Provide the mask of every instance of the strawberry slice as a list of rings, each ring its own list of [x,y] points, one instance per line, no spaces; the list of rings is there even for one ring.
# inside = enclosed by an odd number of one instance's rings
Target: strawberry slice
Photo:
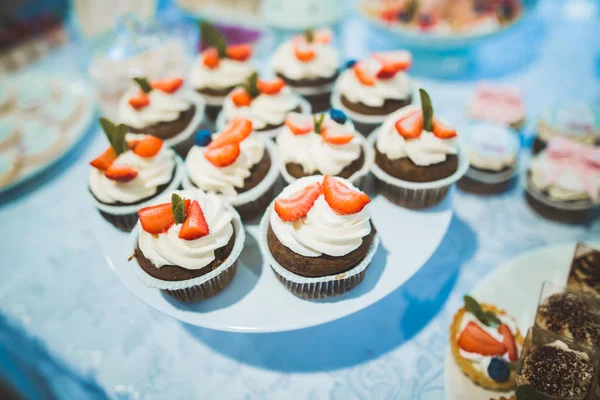
[[[285,82],[280,78],[276,78],[271,81],[262,80],[262,79],[258,80],[257,86],[259,91],[264,94],[271,95],[275,95],[279,93],[283,88],[285,86]]]
[[[321,136],[323,140],[327,143],[335,145],[342,145],[346,144],[350,142],[354,139],[354,135],[344,126],[336,123],[328,124],[321,129]]]
[[[138,141],[134,144],[133,151],[138,156],[146,158],[153,157],[159,152],[164,142],[160,139],[151,135],[146,135],[143,139]]]
[[[106,171],[112,164],[116,160],[117,156],[113,148],[109,147],[108,149],[103,152],[100,156],[90,162],[90,166],[91,165],[101,171]]]
[[[111,166],[109,166],[105,172],[105,176],[109,179],[119,182],[129,182],[137,177],[138,173],[134,168],[128,165],[121,165],[113,163]]]
[[[369,73],[365,67],[363,62],[357,62],[352,69],[355,75],[360,83],[366,86],[375,86],[375,81],[374,76]]]
[[[242,118],[234,118],[217,137],[215,137],[207,147],[209,149],[213,149],[228,145],[241,143],[244,140],[252,133],[252,121]]]
[[[510,361],[514,361],[518,360],[518,354],[517,347],[515,342],[514,337],[510,329],[506,324],[503,324],[498,327],[498,332],[502,335],[503,339],[503,344],[507,349]]]
[[[321,183],[317,182],[308,186],[286,198],[282,199],[279,198],[274,201],[274,210],[284,222],[293,222],[305,216],[313,206],[315,202],[323,192],[323,188]]]
[[[505,354],[507,350],[506,346],[492,337],[474,322],[470,321],[458,338],[458,345],[462,350],[487,356],[499,356]]]
[[[225,167],[230,165],[234,163],[240,154],[240,148],[239,144],[235,143],[236,144],[227,144],[220,147],[208,149],[205,153],[205,158],[216,167]]]
[[[310,115],[306,115],[295,112],[290,112],[287,116],[285,120],[285,124],[290,130],[294,135],[303,135],[313,131],[314,127],[314,123],[312,118]]]
[[[294,48],[294,52],[295,56],[298,60],[302,62],[307,63],[311,61],[316,57],[316,53],[315,52],[309,45],[300,43],[297,43],[295,47]]]
[[[432,129],[435,136],[442,139],[448,139],[453,138],[457,136],[456,130],[448,126],[435,118],[433,118]]]
[[[216,49],[214,48],[207,48],[202,54],[202,61],[204,65],[205,66],[210,69],[214,69],[218,67],[220,65],[220,61],[218,53]]]
[[[346,215],[358,213],[370,202],[370,198],[363,192],[351,189],[339,180],[329,175],[325,175],[323,182],[323,190],[325,199],[331,208],[338,213]]]
[[[376,76],[381,79],[389,79],[394,77],[399,72],[408,70],[412,65],[412,55],[407,51],[399,50],[401,51],[396,51],[381,53],[376,53],[372,55],[381,65],[381,67]]]
[[[241,107],[248,106],[250,105],[252,101],[252,97],[247,93],[245,89],[241,88],[237,88],[232,92],[231,97],[231,98],[233,102],[237,107]]]
[[[228,58],[238,61],[242,62],[247,60],[251,57],[252,53],[252,46],[248,44],[240,44],[236,45],[231,45],[226,48],[226,53]]]
[[[210,232],[207,222],[198,201],[194,200],[189,207],[186,218],[180,230],[178,237],[185,240],[194,240],[208,235]]]
[[[131,97],[128,102],[130,106],[137,110],[141,109],[149,105],[150,101],[148,95],[144,92],[140,90],[137,96]]]
[[[172,203],[166,203],[147,207],[139,209],[138,214],[140,221],[143,230],[151,234],[159,234],[168,231],[170,227],[174,225],[175,222],[172,210]],[[187,211],[190,206],[190,199],[184,199],[184,207]]]
[[[154,81],[150,82],[153,89],[156,89],[169,94],[175,93],[183,84],[183,78],[174,78],[174,79]]]
[[[330,29],[322,28],[323,29],[318,29],[314,31],[313,32],[313,41],[317,43],[324,44],[328,44],[332,42],[333,38],[333,34],[331,30]]]
[[[399,134],[406,139],[413,139],[417,138],[421,135],[423,127],[423,118],[421,110],[413,110],[395,122],[395,128]]]

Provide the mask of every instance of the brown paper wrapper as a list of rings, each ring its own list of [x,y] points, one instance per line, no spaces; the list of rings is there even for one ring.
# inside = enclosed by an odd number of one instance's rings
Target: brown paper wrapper
[[[164,293],[182,302],[196,302],[204,300],[214,296],[226,288],[232,281],[237,271],[237,260],[232,266],[224,271],[220,274],[206,282],[198,285],[186,288],[174,290],[163,290]]]

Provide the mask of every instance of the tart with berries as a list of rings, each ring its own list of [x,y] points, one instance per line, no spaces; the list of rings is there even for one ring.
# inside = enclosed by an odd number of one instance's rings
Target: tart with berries
[[[514,319],[505,312],[490,304],[480,304],[473,298],[465,295],[463,307],[457,311],[450,327],[450,344],[452,355],[463,373],[475,383],[489,390],[507,391],[515,388],[515,366],[520,356],[524,341]]]
[[[135,231],[135,248],[133,257],[137,262],[133,269],[144,283],[151,287],[160,289],[179,300],[187,302],[199,301],[213,296],[222,291],[232,280],[237,270],[236,262],[244,243],[244,232],[236,211],[214,194],[195,190],[170,193],[170,197],[165,197],[151,205],[138,210],[140,230]]]
[[[194,135],[204,118],[204,102],[201,97],[194,92],[184,87],[183,79],[177,78],[155,81],[150,81],[143,77],[135,77],[134,81],[137,86],[126,92],[120,101],[118,111],[120,123],[126,125],[130,132],[148,134],[165,141],[167,146],[172,146],[181,155],[185,155],[193,143]]]
[[[287,182],[291,183],[299,178],[317,174],[338,176],[349,180],[358,185],[359,180],[368,173],[373,162],[373,151],[363,136],[355,131],[351,121],[346,118],[343,112],[335,109],[326,114],[307,115],[296,113],[290,113],[286,119],[285,124],[276,139],[282,174]]]
[[[279,280],[294,294],[303,298],[325,298],[341,294],[354,288],[363,280],[367,268],[375,252],[379,242],[367,206],[370,201],[369,197],[346,180],[338,177],[316,175],[299,179],[284,189],[267,210],[261,224],[261,246]]]
[[[257,74],[253,73],[243,85],[233,90],[224,101],[223,109],[219,115],[216,128],[222,129],[228,122],[237,117],[250,120],[255,131],[270,137],[276,136],[283,125],[287,114],[291,112],[310,113],[311,108],[309,103],[304,99],[291,91],[282,78],[276,78],[272,80],[259,79]]]
[[[342,72],[336,83],[332,99],[332,106],[342,110],[350,117],[360,132],[367,135],[384,121],[387,115],[405,106],[411,104],[412,100],[413,85],[406,72],[412,66],[412,55],[406,51],[393,51],[382,53],[374,53],[367,58],[354,63],[349,63],[349,68]]]
[[[223,34],[214,26],[203,21],[200,25],[201,40],[206,49],[200,53],[192,66],[189,77],[190,84],[203,98],[207,104],[206,111],[208,116],[214,121],[221,109],[225,96],[235,88],[245,82],[255,69],[251,62],[253,47],[249,44],[228,44]]]
[[[253,132],[252,121],[241,118],[234,118],[222,131],[214,134],[208,142],[200,142],[191,149],[186,159],[186,169],[188,177],[183,185],[189,188],[197,188],[223,196],[226,201],[236,207],[243,219],[247,220],[262,214],[264,210],[274,197],[275,184],[279,174],[275,159],[275,153],[273,144]]]
[[[333,84],[339,74],[340,56],[336,48],[332,45],[333,33],[328,29],[319,29],[317,30],[306,30],[303,35],[298,35],[280,45],[273,55],[271,63],[274,72],[288,84],[292,91],[301,95],[309,101],[314,112],[322,112],[330,109],[330,100]]]
[[[182,183],[183,172],[180,159],[172,149],[166,147],[162,140],[150,135],[128,134],[126,125],[121,124],[117,125],[105,118],[100,118],[100,124],[110,144],[109,148],[90,162],[89,189],[98,210],[105,219],[119,229],[125,231],[131,231],[137,221],[137,210],[166,190],[178,187]]]

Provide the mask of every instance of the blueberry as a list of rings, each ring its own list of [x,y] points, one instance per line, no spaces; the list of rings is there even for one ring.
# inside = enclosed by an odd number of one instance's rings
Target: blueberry
[[[348,69],[352,68],[356,63],[356,60],[352,59],[346,62],[345,67]]]
[[[424,26],[428,26],[433,23],[433,17],[429,14],[421,14],[419,18],[419,20],[420,24]]]
[[[342,111],[341,110],[332,108],[329,112],[330,117],[336,122],[340,124],[345,124],[347,120],[347,118],[346,114]]]
[[[205,146],[209,144],[211,140],[211,133],[209,130],[203,129],[199,129],[201,130],[198,130],[195,136],[195,140],[194,144],[197,146]]]
[[[487,370],[488,374],[494,381],[499,382],[505,382],[509,380],[510,374],[510,368],[508,363],[504,359],[498,358],[493,358],[490,362]]]
[[[398,19],[403,22],[410,22],[410,21],[412,18],[411,14],[405,11],[401,11],[398,15]]]

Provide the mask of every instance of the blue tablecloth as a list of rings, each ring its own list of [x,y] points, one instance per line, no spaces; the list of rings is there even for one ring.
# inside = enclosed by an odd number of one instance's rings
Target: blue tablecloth
[[[486,198],[455,192],[455,213],[446,236],[433,256],[412,279],[385,299],[357,313],[337,321],[309,329],[276,334],[234,334],[187,326],[150,308],[125,289],[105,263],[88,217],[96,212],[88,200],[86,186],[90,160],[106,146],[103,138],[89,134],[83,142],[55,167],[37,179],[0,197],[0,375],[9,379],[30,398],[65,398],[176,399],[201,398],[236,399],[440,399],[444,397],[443,362],[447,346],[447,326],[463,295],[491,270],[519,253],[553,243],[600,238],[600,223],[587,227],[568,226],[546,221],[527,208],[520,186],[505,195]],[[419,76],[420,83],[430,91],[439,113],[451,121],[461,121],[475,80],[484,78],[521,87],[526,95],[529,133],[544,107],[559,98],[598,99],[599,79],[600,23],[596,14],[578,12],[580,1],[563,2],[559,0],[542,2],[536,12],[518,30],[478,49],[465,76],[451,82]],[[342,26],[347,57],[362,55],[366,49],[389,47],[390,41],[368,30],[362,22],[354,18]],[[75,50],[66,49],[42,68],[62,71],[74,65]],[[420,75],[418,59],[413,73]]]

